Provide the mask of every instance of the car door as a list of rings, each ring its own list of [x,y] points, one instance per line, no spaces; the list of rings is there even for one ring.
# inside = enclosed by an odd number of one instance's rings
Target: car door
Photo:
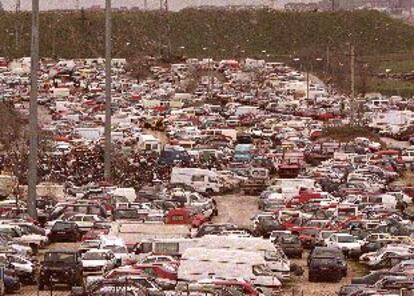
[[[108,264],[108,270],[110,270],[116,267],[117,261],[115,255],[111,252],[109,252],[107,256],[108,256],[108,260],[107,258]]]
[[[201,192],[205,192],[206,191],[205,180],[205,176],[203,175],[192,175],[191,180],[191,186],[197,191]]]
[[[334,247],[332,246],[336,247],[336,237],[337,236],[333,235],[328,239],[327,243],[327,247]]]

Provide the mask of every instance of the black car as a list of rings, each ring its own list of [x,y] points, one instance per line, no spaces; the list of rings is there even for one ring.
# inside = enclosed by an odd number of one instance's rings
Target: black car
[[[284,252],[288,258],[302,258],[303,249],[301,240],[300,240],[298,236],[294,235],[290,235],[286,236],[283,236],[278,239],[277,242]]]
[[[46,252],[44,256],[44,260],[42,263],[39,276],[38,283],[39,290],[43,290],[45,286],[49,286],[57,284],[66,284],[70,287],[83,285],[83,270],[80,251],[72,250],[60,249],[62,250],[51,250]]]
[[[345,258],[341,250],[336,248],[324,247],[315,247],[310,254],[308,258],[309,276],[309,281],[313,282],[314,281],[322,279],[331,279],[339,281],[347,274],[347,263]]]
[[[60,242],[65,241],[76,242],[80,240],[82,235],[80,230],[77,224],[73,222],[59,221],[57,221],[53,226],[48,236],[50,242]]]

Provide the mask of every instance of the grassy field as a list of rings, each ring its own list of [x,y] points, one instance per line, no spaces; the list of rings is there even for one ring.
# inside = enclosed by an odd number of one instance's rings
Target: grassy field
[[[408,55],[414,56],[414,28],[401,21],[373,11],[337,12],[309,12],[303,13],[262,10],[202,10],[188,9],[178,12],[172,12],[162,19],[157,11],[143,12],[137,11],[113,12],[113,53],[115,57],[125,57],[131,59],[144,55],[158,55],[162,44],[170,43],[173,56],[199,57],[208,55],[216,58],[237,57],[252,57],[286,61],[291,64],[294,57],[300,57],[300,66],[332,80],[343,90],[349,89],[349,52],[350,44],[354,44],[357,57],[357,66],[368,62],[370,72],[387,68],[410,70],[414,62],[410,61]],[[77,11],[75,12],[43,12],[40,17],[41,31],[41,39],[40,52],[42,57],[95,57],[104,55],[104,12]],[[16,14],[3,12],[0,17],[0,56],[13,57],[29,56],[30,51],[30,31],[31,15],[27,13]],[[378,86],[387,87],[384,91],[393,91],[394,88],[411,89],[411,85],[385,85],[363,78],[360,65],[356,72],[358,90],[375,90]],[[168,39],[160,38],[165,30],[164,23],[169,23]],[[322,58],[322,62],[315,62],[315,58]],[[16,26],[18,35],[16,44]]]

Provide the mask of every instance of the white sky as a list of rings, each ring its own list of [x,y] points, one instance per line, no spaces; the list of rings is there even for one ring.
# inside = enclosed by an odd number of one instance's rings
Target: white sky
[[[179,10],[186,7],[205,5],[221,6],[230,5],[269,5],[273,0],[169,0],[169,5],[171,10]],[[75,9],[77,0],[40,0],[40,6],[41,10],[56,9]],[[142,8],[144,4],[144,0],[112,0],[113,7],[132,7],[136,6]],[[79,0],[79,7],[87,8],[96,5],[105,6],[105,0]],[[282,7],[289,2],[318,2],[318,0],[275,0],[278,7]],[[4,9],[9,10],[15,10],[16,0],[0,0],[3,4]],[[22,10],[31,10],[31,0],[20,0]],[[159,7],[159,0],[147,0],[149,10],[150,9],[155,9]]]

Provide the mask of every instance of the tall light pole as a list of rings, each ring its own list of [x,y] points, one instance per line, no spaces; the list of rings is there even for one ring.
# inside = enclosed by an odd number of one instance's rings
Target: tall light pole
[[[355,50],[353,45],[351,43],[350,52],[350,63],[351,69],[350,67],[351,81],[351,122],[354,123],[355,117],[355,107],[356,109],[355,102]]]
[[[105,86],[105,129],[104,133],[105,139],[104,171],[104,176],[106,181],[109,182],[111,179],[111,154],[112,150],[111,135],[111,84],[111,58],[112,42],[111,38],[112,34],[112,29],[111,0],[106,0],[105,21]]]
[[[28,197],[27,201],[28,205],[28,212],[31,217],[35,219],[37,218],[36,202],[37,195],[36,193],[37,177],[38,145],[38,131],[37,133],[38,123],[37,101],[38,93],[38,78],[39,56],[39,0],[32,0],[32,25],[31,48],[31,89],[29,113],[29,132],[30,140],[28,172]]]
[[[15,25],[15,47],[17,51],[19,48],[19,18],[21,7],[21,0],[16,0],[15,11],[15,16],[16,20]]]

